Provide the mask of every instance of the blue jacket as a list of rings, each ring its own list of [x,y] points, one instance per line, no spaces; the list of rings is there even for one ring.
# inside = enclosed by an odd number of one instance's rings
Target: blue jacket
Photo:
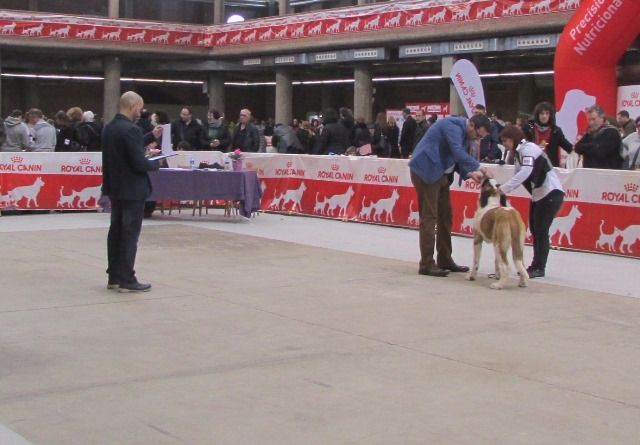
[[[467,153],[466,147],[467,143],[466,133],[467,119],[459,117],[448,117],[438,120],[431,126],[425,135],[415,148],[409,165],[410,170],[428,184],[434,183],[442,177],[446,171],[455,165],[462,178],[466,178],[467,174],[480,168],[480,163]]]

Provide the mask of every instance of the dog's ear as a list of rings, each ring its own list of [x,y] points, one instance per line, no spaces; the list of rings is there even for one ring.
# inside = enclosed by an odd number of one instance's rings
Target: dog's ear
[[[483,189],[480,194],[480,207],[482,208],[487,207],[490,194],[486,189]]]
[[[506,195],[505,195],[501,193],[500,196],[500,206],[504,207],[508,207],[507,199]]]

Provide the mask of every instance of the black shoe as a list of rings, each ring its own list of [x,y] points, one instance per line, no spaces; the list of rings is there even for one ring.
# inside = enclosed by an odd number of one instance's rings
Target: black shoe
[[[535,268],[531,268],[531,267],[527,269],[527,272],[529,276],[529,278],[533,279],[534,278],[538,278],[545,277],[545,270],[543,269]]]
[[[442,269],[436,266],[431,266],[433,267],[429,267],[421,268],[419,270],[419,274],[424,275],[439,277],[446,277],[449,273],[449,271],[447,270]]]
[[[120,286],[120,284],[118,280],[117,280],[113,277],[109,276],[108,281],[107,289],[114,290],[119,288]]]
[[[467,266],[461,266],[454,263],[451,264],[446,266],[440,266],[442,269],[447,270],[451,272],[469,272],[470,268]]]
[[[136,281],[132,283],[120,283],[118,291],[122,293],[131,292],[146,292],[151,290],[151,284],[146,284],[140,283]]]

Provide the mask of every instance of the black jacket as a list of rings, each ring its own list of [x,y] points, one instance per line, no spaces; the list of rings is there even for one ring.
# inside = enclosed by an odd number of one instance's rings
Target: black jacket
[[[260,145],[260,135],[258,129],[254,124],[248,123],[245,129],[241,131],[241,124],[236,125],[232,140],[232,145],[229,147],[231,152],[238,148],[242,151],[247,152],[258,152]]]
[[[410,116],[403,122],[402,131],[400,137],[400,145],[403,156],[407,156],[413,152],[414,145],[414,141],[415,133],[417,128],[417,124],[414,118]]]
[[[201,145],[204,150],[212,150],[226,152],[228,151],[231,140],[230,133],[226,124],[223,123],[216,127],[210,124],[204,125],[201,135],[202,136]],[[214,139],[218,139],[220,144],[216,147],[211,147],[210,144]]]
[[[589,168],[612,169],[622,169],[623,161],[622,157],[620,156],[621,138],[620,134],[615,127],[605,125],[596,131],[587,133],[576,143],[574,148],[577,153],[583,155],[583,168]]]
[[[202,127],[196,120],[192,119],[187,126],[180,118],[171,124],[172,142],[175,148],[179,142],[186,141],[190,146],[190,150],[199,150],[201,147],[202,131]]]
[[[151,184],[147,172],[159,169],[158,161],[150,161],[145,158],[145,151],[142,130],[122,114],[117,114],[111,122],[105,126],[102,135],[102,157],[103,179],[102,190],[103,194],[115,199],[126,200],[145,200],[151,195]]]
[[[419,123],[417,123],[416,128],[416,130],[414,136],[414,145],[413,143],[414,148],[415,148],[429,128],[429,124],[427,120],[425,119]]]
[[[371,144],[372,140],[371,134],[366,124],[362,123],[354,125],[353,135],[353,139],[351,145],[356,147],[360,147],[367,144]]]
[[[338,122],[331,122],[325,124],[321,133],[317,138],[316,154],[325,155],[330,153],[339,154],[344,154],[349,146],[350,142],[350,135],[348,130],[345,126]]]
[[[101,147],[101,132],[102,130],[101,125],[95,122],[82,122],[76,128],[76,137],[81,146],[84,150],[93,152],[100,151]]]
[[[548,157],[554,167],[559,167],[559,161],[558,148],[560,147],[564,149],[567,153],[571,153],[573,150],[573,146],[565,137],[561,128],[553,125],[551,129],[551,135],[545,150]],[[525,129],[524,127],[527,139],[532,141],[538,145],[541,141],[535,141],[535,131],[534,129],[535,121],[529,120]]]

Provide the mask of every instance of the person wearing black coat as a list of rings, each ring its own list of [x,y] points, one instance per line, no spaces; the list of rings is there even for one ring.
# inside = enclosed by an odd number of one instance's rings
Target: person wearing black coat
[[[151,121],[151,112],[146,109],[142,109],[140,117],[135,124],[140,127],[143,133],[146,134],[152,131],[154,127]]]
[[[372,136],[367,125],[363,117],[357,117],[353,132],[353,139],[351,145],[357,147],[361,147],[367,144],[371,144],[372,140]]]
[[[323,120],[324,126],[322,131],[318,137],[316,147],[315,153],[321,155],[326,155],[330,153],[337,154],[344,154],[349,146],[350,142],[350,135],[348,130],[342,123],[338,122],[338,116],[334,109],[327,109],[323,115]]]
[[[152,190],[148,172],[159,169],[159,162],[145,159],[145,149],[142,130],[134,124],[144,104],[143,99],[137,93],[129,91],[123,94],[120,99],[120,112],[105,127],[102,134],[102,158],[103,176],[102,193],[111,199],[111,222],[108,235],[107,245],[109,289],[117,289],[122,292],[149,291],[152,285],[138,282],[134,269],[138,240],[142,224],[145,202]]]
[[[534,119],[527,122],[523,129],[527,139],[535,143],[544,151],[554,167],[559,167],[560,157],[559,149],[562,148],[568,153],[573,152],[573,146],[565,137],[561,128],[556,125],[556,121],[555,110],[552,104],[548,102],[541,102],[534,108]]]
[[[228,151],[231,138],[228,128],[221,118],[221,116],[218,110],[213,109],[208,112],[207,118],[208,122],[206,126],[203,128],[201,145],[206,150],[211,150],[224,152]]]
[[[589,168],[612,169],[622,169],[623,163],[623,159],[620,154],[621,140],[621,136],[617,129],[606,122],[604,111],[598,105],[594,105],[587,110],[589,130],[575,145],[574,149],[579,154],[583,156],[583,168]]]
[[[404,122],[402,127],[402,131],[400,137],[400,149],[402,158],[409,158],[413,151],[414,145],[414,140],[417,127],[417,123],[416,122],[411,115],[411,112],[409,108],[405,108],[403,111]]]
[[[202,132],[202,127],[197,120],[193,119],[191,108],[183,107],[180,113],[180,119],[173,122],[171,126],[172,139],[172,143],[176,148],[180,142],[187,142],[191,150],[199,150],[201,146]]]
[[[247,109],[241,109],[239,116],[239,120],[234,131],[230,151],[233,151],[239,149],[244,152],[258,152],[260,147],[260,133],[258,129],[251,121],[251,112]]]

